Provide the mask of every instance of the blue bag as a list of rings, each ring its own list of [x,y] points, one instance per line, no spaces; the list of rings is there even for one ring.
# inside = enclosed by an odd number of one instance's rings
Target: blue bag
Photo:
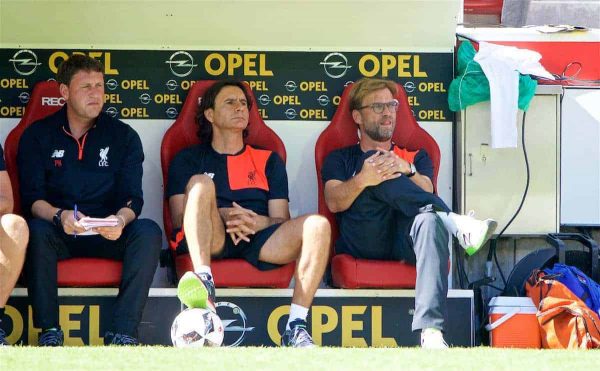
[[[552,268],[548,268],[543,270],[546,274],[554,276],[553,278],[564,284],[591,309],[597,313],[600,313],[600,285],[594,281],[578,269],[578,268],[564,264],[556,263]]]

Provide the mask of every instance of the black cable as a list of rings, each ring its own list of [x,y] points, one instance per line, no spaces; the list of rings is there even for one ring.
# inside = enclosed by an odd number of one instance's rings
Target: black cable
[[[522,121],[522,144],[526,170],[526,183],[525,190],[522,197],[521,201],[517,209],[514,214],[508,222],[504,227],[493,240],[490,241],[490,249],[487,261],[491,261],[492,255],[495,262],[499,273],[505,287],[507,282],[501,268],[497,257],[496,250],[496,245],[500,238],[509,226],[510,226],[521,210],[524,203],[527,195],[530,182],[530,170],[528,158],[525,143],[525,129],[526,111],[524,111]]]

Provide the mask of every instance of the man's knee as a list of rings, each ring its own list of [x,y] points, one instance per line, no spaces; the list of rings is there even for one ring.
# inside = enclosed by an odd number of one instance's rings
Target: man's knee
[[[58,232],[55,226],[51,223],[45,220],[36,218],[28,221],[28,225],[30,238],[30,245],[40,243],[38,242],[43,242],[44,244]]]
[[[13,214],[5,214],[0,219],[0,223],[1,227],[9,238],[14,241],[21,245],[26,245],[29,235],[29,230],[26,221],[20,216]]]
[[[188,197],[192,196],[201,197],[216,197],[216,191],[214,183],[212,179],[208,175],[204,174],[197,174],[192,176],[188,182],[185,189],[185,193]]]
[[[328,219],[321,215],[315,214],[306,217],[303,223],[303,231],[304,233],[308,232],[310,235],[318,237],[324,243],[329,244],[330,240],[331,232],[331,227]]]
[[[143,249],[160,250],[162,246],[162,232],[159,226],[153,220],[147,219],[136,219],[127,226],[128,239],[139,239],[144,241],[139,245],[143,245]]]
[[[439,238],[445,238],[446,242],[448,239],[448,234],[446,229],[441,218],[436,213],[432,212],[424,212],[416,215],[414,220],[413,227],[416,233],[433,233],[439,236]]]

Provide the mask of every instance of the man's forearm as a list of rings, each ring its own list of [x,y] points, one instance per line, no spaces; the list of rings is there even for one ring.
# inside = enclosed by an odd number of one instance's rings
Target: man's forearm
[[[43,219],[52,222],[54,216],[58,208],[53,206],[44,200],[38,200],[33,203],[31,209],[32,215],[37,218]]]
[[[326,203],[331,212],[335,213],[347,210],[366,187],[363,182],[359,173],[348,180],[325,188],[325,197]]]
[[[422,175],[417,172],[414,176],[410,178],[415,184],[425,191],[431,193],[433,193],[433,185],[431,180],[426,176]]]

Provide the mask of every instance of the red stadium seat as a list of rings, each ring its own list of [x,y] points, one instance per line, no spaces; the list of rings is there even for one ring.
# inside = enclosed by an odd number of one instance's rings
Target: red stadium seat
[[[24,114],[19,123],[9,134],[4,147],[7,170],[11,181],[14,199],[14,212],[21,215],[19,183],[17,164],[17,156],[19,141],[24,130],[34,122],[58,111],[65,102],[59,92],[59,84],[55,81],[44,81],[36,84],[32,92]],[[122,262],[99,258],[74,258],[58,261],[58,287],[118,287],[121,280]]]
[[[315,160],[318,182],[318,212],[327,217],[332,227],[332,254],[331,269],[333,285],[337,287],[346,288],[414,288],[416,277],[416,270],[414,266],[404,262],[358,259],[346,254],[335,255],[333,244],[340,233],[334,216],[327,207],[324,198],[321,171],[324,160],[329,153],[336,149],[356,144],[358,140],[357,127],[349,110],[349,100],[348,96],[351,89],[351,84],[345,88],[336,112],[327,128],[322,132],[317,141],[315,149]],[[397,114],[397,122],[393,138],[396,145],[412,150],[425,149],[434,164],[434,175],[432,182],[436,187],[440,161],[440,150],[434,139],[423,129],[417,123],[409,106],[406,94],[401,85],[397,84],[398,92],[396,96],[400,104]]]
[[[243,259],[224,259],[211,261],[211,267],[216,287],[260,287],[287,288],[294,273],[295,263],[291,263],[279,268],[268,271],[261,271],[257,269]],[[198,129],[195,118],[199,99],[204,93],[216,81],[197,81],[190,89],[179,116],[165,134],[161,146],[161,163],[163,174],[163,184],[167,184],[169,164],[178,152],[187,147],[200,143],[197,133]],[[283,143],[276,133],[265,124],[258,111],[255,99],[249,87],[245,86],[252,100],[252,106],[249,117],[248,136],[245,140],[246,143],[277,152],[285,162],[286,154]],[[182,254],[175,257],[176,272],[179,278],[187,271],[193,269],[189,254]],[[163,206],[163,215],[165,231],[167,238],[171,238],[173,229],[168,202],[165,198]]]

